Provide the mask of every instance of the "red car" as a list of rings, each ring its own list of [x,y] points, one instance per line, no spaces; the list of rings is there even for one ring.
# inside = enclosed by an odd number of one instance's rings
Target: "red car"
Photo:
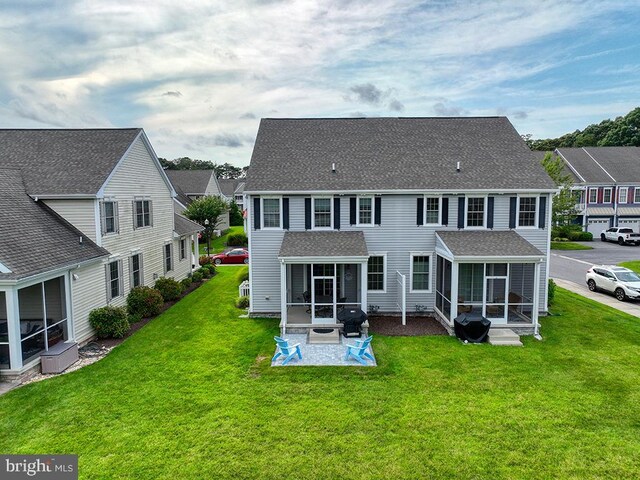
[[[225,253],[210,256],[216,265],[227,264],[249,264],[249,254],[247,250],[242,248],[237,248]]]

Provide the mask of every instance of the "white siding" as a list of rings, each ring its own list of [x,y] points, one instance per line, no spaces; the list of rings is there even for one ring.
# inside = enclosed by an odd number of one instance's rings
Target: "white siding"
[[[106,286],[105,265],[99,262],[73,271],[71,273],[77,276],[77,280],[71,279],[73,315],[76,341],[82,342],[88,339],[94,335],[94,331],[89,324],[88,317],[91,310],[101,307],[106,305]],[[114,304],[122,305],[124,301],[116,302],[114,300]]]
[[[46,205],[52,209],[75,227],[85,234],[88,238],[95,242],[97,233],[96,218],[96,207],[97,201],[90,199],[73,199],[71,200],[45,200]]]

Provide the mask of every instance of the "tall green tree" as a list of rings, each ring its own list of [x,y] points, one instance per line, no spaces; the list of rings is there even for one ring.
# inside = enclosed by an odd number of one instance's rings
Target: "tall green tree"
[[[560,188],[560,192],[553,198],[552,217],[552,221],[554,225],[567,225],[571,224],[577,213],[575,206],[576,200],[574,193],[571,189],[573,182],[571,175],[566,172],[564,161],[561,157],[553,155],[553,152],[547,152],[542,161],[543,166],[556,185]]]
[[[232,200],[230,203],[229,210],[230,219],[229,220],[230,226],[242,226],[244,222],[243,221],[243,216],[241,211],[239,207],[236,202]]]
[[[205,229],[204,234],[207,240],[210,239],[213,233],[222,222],[229,206],[221,197],[215,196],[207,196],[197,199],[190,203],[183,213],[186,217],[202,225]]]

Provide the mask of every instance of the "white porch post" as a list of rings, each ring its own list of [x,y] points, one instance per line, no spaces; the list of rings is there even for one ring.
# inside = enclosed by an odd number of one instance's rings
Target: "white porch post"
[[[533,304],[532,319],[534,327],[534,334],[537,338],[539,335],[539,325],[538,321],[539,313],[539,307],[540,285],[540,272],[541,264],[536,262],[534,269],[534,293]]]
[[[456,261],[452,261],[451,290],[451,307],[449,323],[453,323],[453,320],[457,317],[458,307],[458,289],[459,263]]]
[[[19,315],[18,298],[17,289],[13,289],[6,292],[6,302],[8,326],[8,335],[10,354],[10,370],[18,370],[22,368],[22,362],[21,337]]]
[[[287,321],[287,265],[281,260],[280,270],[281,278],[280,286],[281,290],[281,324],[286,327]]]
[[[360,274],[361,280],[360,278],[361,302],[361,307],[362,311],[368,313],[367,296],[367,291],[368,285],[367,281],[368,275],[367,263],[360,263]]]
[[[193,245],[194,251],[192,251],[193,260],[192,265],[195,265],[195,267],[192,266],[192,271],[193,271],[199,267],[199,243],[198,234],[193,234],[194,241]]]
[[[68,341],[75,341],[76,335],[76,328],[73,314],[72,295],[71,291],[72,287],[71,273],[69,270],[64,276],[64,285],[65,291],[64,300],[66,303],[66,313],[67,323]]]

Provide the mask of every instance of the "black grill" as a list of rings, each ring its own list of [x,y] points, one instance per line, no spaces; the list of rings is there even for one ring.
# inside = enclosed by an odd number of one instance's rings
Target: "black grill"
[[[490,329],[491,323],[488,319],[479,314],[462,313],[454,321],[454,330],[456,335],[460,340],[469,342],[470,343],[480,343],[485,341]]]
[[[351,309],[345,308],[338,312],[337,317],[338,321],[344,324],[343,333],[345,337],[361,337],[361,326],[368,318],[366,313],[360,309]]]

